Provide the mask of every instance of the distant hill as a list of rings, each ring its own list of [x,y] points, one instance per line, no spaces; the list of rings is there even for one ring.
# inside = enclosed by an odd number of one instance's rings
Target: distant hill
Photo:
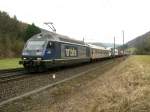
[[[107,43],[95,42],[88,42],[91,44],[98,45],[96,46],[101,46],[106,48],[109,47],[113,48],[114,46],[115,45],[112,43]],[[115,46],[118,47],[121,45],[117,44]]]
[[[134,39],[126,43],[126,45],[128,49],[132,49],[133,50],[134,48],[134,51],[131,51],[137,54],[150,54],[150,31],[142,35],[137,37]]]
[[[127,46],[130,47],[135,47],[139,45],[140,44],[142,44],[146,41],[150,39],[150,32],[148,32],[144,34],[140,36],[139,36],[132,40],[128,42],[127,41]]]

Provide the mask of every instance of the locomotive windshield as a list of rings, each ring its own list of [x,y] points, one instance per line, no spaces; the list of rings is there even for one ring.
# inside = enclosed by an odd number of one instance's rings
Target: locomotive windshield
[[[29,41],[26,46],[25,49],[31,50],[42,49],[44,48],[45,41]]]

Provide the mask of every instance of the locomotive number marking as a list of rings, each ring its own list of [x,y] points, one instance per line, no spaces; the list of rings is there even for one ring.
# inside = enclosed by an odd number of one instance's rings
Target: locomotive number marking
[[[74,48],[66,48],[65,51],[66,56],[69,57],[73,57],[77,56],[77,50]]]

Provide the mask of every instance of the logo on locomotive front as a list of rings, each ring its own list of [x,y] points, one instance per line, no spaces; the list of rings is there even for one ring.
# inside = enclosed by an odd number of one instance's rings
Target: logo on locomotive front
[[[77,55],[77,48],[73,47],[67,47],[65,50],[65,56],[70,57],[76,57]]]

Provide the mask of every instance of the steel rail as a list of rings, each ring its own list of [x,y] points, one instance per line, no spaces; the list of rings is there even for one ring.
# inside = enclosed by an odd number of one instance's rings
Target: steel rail
[[[5,73],[0,75],[0,83],[4,83],[10,81],[15,80],[26,77],[27,75],[26,76],[27,72],[23,71],[19,71],[19,72]]]
[[[88,70],[77,74],[72,76],[59,81],[52,83],[47,85],[34,90],[23,94],[9,99],[4,101],[0,102],[0,107],[5,104],[9,103],[13,101],[15,101],[22,98],[32,95],[36,93],[42,92],[43,91],[47,89],[58,85],[65,82],[76,78],[83,75],[95,70],[100,67],[98,65],[97,67],[89,69]],[[113,61],[109,62],[108,62],[102,65],[101,67],[103,67],[109,64],[113,63]]]

